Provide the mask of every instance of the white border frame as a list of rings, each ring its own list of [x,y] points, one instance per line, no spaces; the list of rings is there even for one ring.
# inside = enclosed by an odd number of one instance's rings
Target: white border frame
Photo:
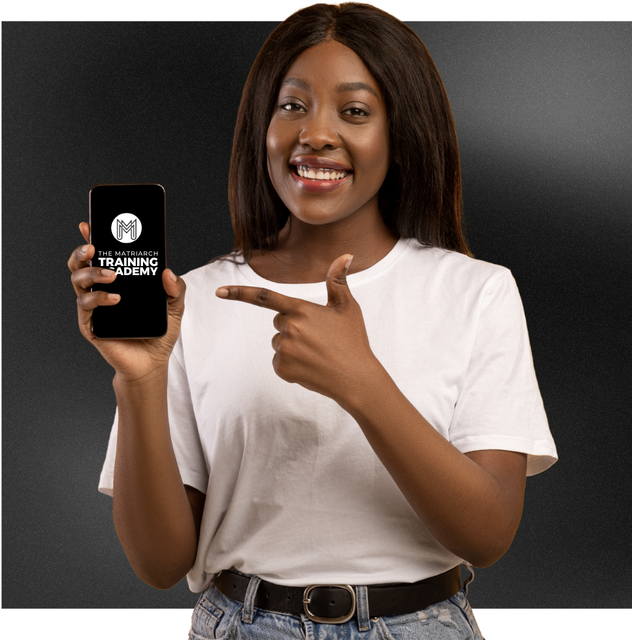
[[[23,0],[3,7],[0,16],[3,21],[280,21],[298,9],[314,3],[306,0],[236,0],[219,3],[207,0],[108,0],[102,1],[70,0],[45,1]],[[110,640],[115,634],[123,639],[142,636],[158,640],[173,640],[186,637],[190,622],[191,610],[183,609],[1,609],[0,614],[0,629],[11,638],[29,634],[52,636],[63,634],[64,640],[79,640],[89,636],[93,640]],[[519,0],[511,2],[486,0],[444,0],[430,3],[419,0],[374,0],[373,4],[406,21],[580,21],[632,21],[632,3],[609,0],[597,2],[554,0]],[[632,609],[476,609],[475,614],[487,640],[557,640],[561,637],[569,637],[575,640],[590,640],[632,627]]]

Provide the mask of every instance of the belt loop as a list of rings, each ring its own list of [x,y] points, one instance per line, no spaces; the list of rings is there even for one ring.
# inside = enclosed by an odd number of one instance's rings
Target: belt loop
[[[253,623],[254,611],[254,603],[257,591],[261,580],[256,576],[251,576],[244,599],[244,607],[242,613],[242,622],[249,624]]]
[[[314,640],[314,623],[303,613],[301,613],[301,621],[303,629],[305,640]]]
[[[356,598],[356,607],[359,632],[364,632],[369,631],[371,627],[370,623],[370,619],[368,599],[368,592],[366,586],[355,586]]]

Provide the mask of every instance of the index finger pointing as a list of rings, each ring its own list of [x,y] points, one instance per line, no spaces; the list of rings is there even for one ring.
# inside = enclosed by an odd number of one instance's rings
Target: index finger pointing
[[[240,301],[284,313],[291,309],[298,300],[263,288],[244,286],[229,286],[217,288],[216,293],[217,297]]]

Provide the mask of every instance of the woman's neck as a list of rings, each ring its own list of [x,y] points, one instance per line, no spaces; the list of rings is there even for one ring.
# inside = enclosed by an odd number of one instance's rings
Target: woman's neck
[[[278,245],[274,250],[267,252],[254,252],[250,265],[258,275],[273,282],[288,283],[310,283],[324,281],[330,265],[338,256],[348,253],[354,256],[349,273],[353,273],[365,270],[378,262],[390,252],[398,240],[398,235],[386,225],[380,215],[368,219],[365,215],[360,222],[351,217],[337,222],[324,225],[309,225],[290,214],[287,224],[280,232]]]

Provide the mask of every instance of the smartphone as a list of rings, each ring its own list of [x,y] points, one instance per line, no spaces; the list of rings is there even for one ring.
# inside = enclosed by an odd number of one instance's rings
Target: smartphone
[[[98,306],[93,313],[93,333],[100,339],[132,339],[155,338],[163,336],[167,330],[167,296],[162,283],[162,273],[166,266],[166,201],[164,188],[158,184],[100,184],[93,186],[89,193],[90,221],[90,243],[96,248],[91,266],[114,270],[117,276],[111,284],[94,284],[92,291],[101,290],[121,295],[120,301],[114,306]]]

